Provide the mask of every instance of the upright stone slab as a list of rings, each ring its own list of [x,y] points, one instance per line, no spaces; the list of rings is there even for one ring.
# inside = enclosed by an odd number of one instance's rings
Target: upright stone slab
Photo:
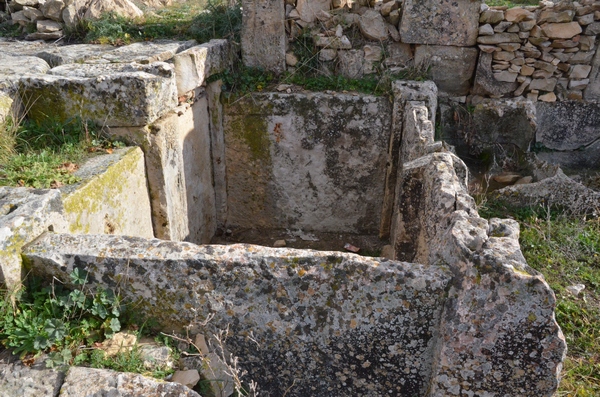
[[[127,235],[151,238],[154,237],[143,153],[139,147],[117,150],[113,153],[92,158],[73,174],[83,179],[80,183],[63,187],[61,190],[64,196],[63,203],[65,210],[65,217],[69,223],[69,229],[70,233]]]
[[[298,94],[258,93],[225,104],[224,114],[227,172],[228,224],[244,228],[295,229],[325,232],[339,232],[376,235],[379,227],[391,125],[389,100],[381,97],[343,94],[332,95],[320,93]]]
[[[479,24],[480,1],[463,0],[450,1],[446,0],[406,0],[403,4],[403,13],[399,28],[400,35],[403,43],[457,46],[472,46],[476,44]]]
[[[242,58],[244,65],[251,67],[255,67],[278,73],[285,71],[286,61],[285,63],[286,37],[284,24],[285,14],[285,2],[278,0],[242,0],[243,13],[242,36]]]
[[[195,103],[191,104],[183,104],[149,126],[141,128],[112,128],[107,131],[110,136],[140,145],[144,149],[151,201],[153,226],[156,237],[168,240],[181,241],[189,241],[197,243],[209,243],[216,229],[215,195],[212,178],[211,140],[209,126],[208,103],[205,92],[201,90],[196,93]]]
[[[471,93],[484,96],[502,97],[502,96],[513,92],[517,89],[519,84],[516,82],[504,82],[496,80],[492,68],[493,55],[489,53],[480,52],[476,72],[474,85]]]
[[[536,117],[537,121],[536,140],[539,143],[550,149],[562,151],[570,151],[584,149],[588,146],[600,140],[600,104],[592,102],[590,103],[575,101],[561,101],[563,102],[547,103],[540,102],[536,104]]]
[[[21,248],[26,244],[30,242],[46,231],[53,230],[58,232],[66,231],[66,223],[63,216],[63,207],[60,192],[56,190],[46,190],[23,188],[0,187],[0,282],[10,289],[19,285],[21,281],[22,271]]]
[[[122,297],[134,300],[133,306],[139,313],[159,319],[166,331],[191,324],[193,329],[210,339],[218,331],[228,329],[228,337],[224,343],[228,351],[239,358],[239,365],[249,373],[247,378],[257,382],[261,393],[272,396],[372,396],[385,395],[406,396],[425,395],[432,368],[440,318],[451,276],[446,268],[404,263],[343,253],[269,248],[249,245],[197,246],[191,244],[110,236],[77,236],[49,234],[28,247],[25,254],[35,273],[68,281],[68,275],[76,266],[90,272],[88,279],[91,286],[119,287]],[[212,314],[212,319],[201,325]]]
[[[416,65],[428,70],[429,76],[435,83],[440,93],[450,96],[462,96],[469,93],[471,86],[471,82],[477,61],[478,50],[475,48],[444,46],[430,45],[432,46],[422,45],[416,47],[414,61]]]
[[[217,73],[224,71],[229,65],[229,43],[225,40],[212,40],[208,43],[205,43],[201,45],[193,47],[175,55],[173,59],[175,70],[178,95],[183,95],[192,90],[205,84],[207,78]]]

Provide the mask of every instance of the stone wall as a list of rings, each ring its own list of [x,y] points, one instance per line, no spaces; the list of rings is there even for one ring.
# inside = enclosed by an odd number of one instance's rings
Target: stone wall
[[[227,170],[227,223],[234,226],[279,229],[289,228],[325,232],[345,232],[377,235],[379,228],[391,126],[391,106],[386,98],[365,95],[325,94],[288,94],[264,93],[233,100],[224,104],[224,129]]]
[[[578,3],[560,3],[542,2],[540,6],[522,7],[489,7],[478,2],[464,1],[446,3],[433,0],[422,2],[392,0],[388,1],[336,1],[326,0],[315,2],[297,0],[285,2],[285,30],[289,45],[285,48],[278,46],[270,46],[271,57],[286,61],[288,70],[292,71],[302,62],[307,62],[300,55],[306,35],[310,37],[318,51],[319,72],[325,75],[340,74],[353,79],[384,71],[391,73],[404,72],[427,74],[437,85],[443,95],[453,97],[475,95],[475,102],[480,97],[526,97],[531,100],[551,102],[557,100],[598,100],[600,83],[598,57],[598,39],[600,32],[600,2],[589,0]],[[254,43],[249,37],[245,39],[245,63],[250,66],[261,66],[281,73],[281,65],[275,69],[250,56]],[[257,31],[263,31],[262,26],[274,26],[280,23],[281,13],[264,10],[263,16],[270,13]],[[282,30],[272,31],[273,40]],[[246,24],[246,31],[252,32],[252,26]],[[260,44],[261,51],[267,51]]]
[[[485,85],[486,71],[479,71],[475,81],[474,94],[496,97],[503,96],[525,96],[534,101],[552,102],[558,100],[598,100],[595,86],[600,84],[597,76],[592,73],[594,55],[598,49],[598,36],[600,32],[600,3],[592,0],[586,0],[579,3],[564,2],[556,4],[544,2],[539,6],[507,8],[505,7],[484,7],[480,19],[479,35],[477,41],[482,52],[479,62],[479,68],[491,68],[493,72],[492,77],[496,83]]]

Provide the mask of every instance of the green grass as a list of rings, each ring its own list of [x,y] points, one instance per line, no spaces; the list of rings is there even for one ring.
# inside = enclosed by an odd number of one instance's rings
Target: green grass
[[[556,317],[565,335],[568,346],[568,355],[562,375],[563,376],[557,396],[585,397],[600,396],[600,219],[581,216],[568,215],[559,210],[540,207],[528,208],[517,208],[506,206],[499,202],[488,202],[479,212],[483,217],[511,217],[519,221],[521,226],[520,245],[529,265],[542,273],[556,294],[557,298]],[[577,296],[571,295],[565,288],[575,284],[584,284],[586,288]]]
[[[223,0],[195,0],[193,1],[179,2],[170,7],[161,8],[147,13],[141,18],[131,20],[111,14],[104,15],[102,19],[95,21],[83,21],[67,32],[67,40],[74,42],[81,42],[118,45],[128,44],[132,42],[162,39],[187,40],[194,39],[201,43],[217,38],[226,38],[236,42],[240,42],[241,20],[241,7],[228,7]]]
[[[21,186],[39,188],[56,188],[60,186],[77,182],[78,178],[73,175],[78,165],[96,153],[104,152],[122,144],[118,142],[111,142],[102,138],[97,127],[78,118],[74,118],[64,123],[48,120],[42,124],[38,124],[25,120],[16,125],[10,120],[0,126],[0,138],[5,137],[0,145],[0,186]]]

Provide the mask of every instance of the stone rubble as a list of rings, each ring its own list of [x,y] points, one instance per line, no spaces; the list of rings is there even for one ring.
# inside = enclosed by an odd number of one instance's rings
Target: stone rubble
[[[592,59],[598,48],[598,32],[595,26],[600,26],[596,13],[600,8],[600,2],[596,0],[584,0],[580,2],[544,2],[537,6],[517,7],[506,10],[506,7],[484,7],[479,20],[479,35],[477,42],[481,51],[492,54],[492,65],[479,63],[475,82],[476,94],[495,98],[512,95],[516,97],[523,96],[535,101],[552,102],[559,100],[581,100],[585,96],[587,100],[600,99],[597,93],[600,80],[590,72],[597,67],[592,64]],[[490,67],[493,72],[492,76],[498,83],[515,83],[511,85],[505,84],[503,90],[501,84],[487,83]],[[590,92],[586,93],[589,86]]]

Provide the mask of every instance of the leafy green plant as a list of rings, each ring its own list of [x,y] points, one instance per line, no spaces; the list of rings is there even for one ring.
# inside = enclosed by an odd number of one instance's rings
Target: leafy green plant
[[[0,303],[0,341],[5,347],[12,348],[15,353],[23,356],[28,353],[37,354],[51,350],[49,366],[59,363],[69,363],[73,357],[72,352],[77,350],[82,344],[91,344],[113,334],[121,329],[119,318],[122,309],[120,298],[109,289],[93,291],[86,288],[87,272],[77,268],[70,276],[73,283],[80,287],[70,291],[54,281],[50,286],[42,286],[40,280],[33,277],[27,280],[27,286],[13,294],[5,294],[5,298]]]
[[[224,0],[208,0],[205,11],[195,17],[188,31],[189,35],[201,43],[209,41],[211,39],[217,39],[224,38],[236,43],[240,43],[241,25],[242,19],[241,2],[228,3]]]

